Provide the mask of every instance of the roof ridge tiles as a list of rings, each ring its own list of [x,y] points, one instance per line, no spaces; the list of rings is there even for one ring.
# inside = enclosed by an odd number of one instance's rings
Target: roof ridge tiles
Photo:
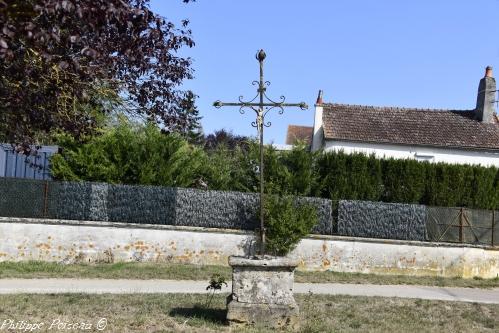
[[[441,109],[423,108],[409,107],[387,106],[382,106],[364,105],[354,104],[332,103],[323,103],[322,105],[326,107],[338,107],[356,109],[368,109],[384,111],[390,111],[394,110],[399,111],[429,111],[436,112],[434,111],[445,112],[468,112],[475,111],[472,109]]]

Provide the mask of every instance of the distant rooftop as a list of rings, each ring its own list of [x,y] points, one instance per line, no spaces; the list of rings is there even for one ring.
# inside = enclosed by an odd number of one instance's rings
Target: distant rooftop
[[[499,150],[499,118],[495,114],[492,123],[485,123],[475,119],[475,110],[454,110],[383,107],[323,103],[323,126],[325,139],[394,144],[401,144],[448,147]],[[288,128],[288,141],[290,133]]]
[[[293,145],[298,143],[299,142],[305,143],[306,145],[310,145],[312,141],[313,131],[313,127],[305,126],[289,125],[288,128],[287,133],[286,144],[289,145]]]

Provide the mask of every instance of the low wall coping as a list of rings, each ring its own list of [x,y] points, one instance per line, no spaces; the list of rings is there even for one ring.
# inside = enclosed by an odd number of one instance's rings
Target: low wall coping
[[[187,226],[148,224],[127,223],[119,222],[97,221],[66,220],[60,219],[30,218],[6,217],[0,217],[0,223],[38,224],[55,225],[81,226],[94,227],[104,227],[134,229],[167,230],[175,231],[192,232],[219,233],[246,235],[256,235],[252,230],[244,230],[217,228],[211,228]],[[373,238],[366,238],[336,235],[322,235],[310,234],[304,239],[355,242],[359,242],[376,243],[390,245],[406,245],[426,247],[468,248],[478,248],[499,251],[499,246],[494,246],[456,243],[429,242],[406,240],[383,239]]]
[[[147,224],[127,223],[119,222],[97,221],[67,220],[60,219],[28,218],[0,217],[0,223],[12,223],[35,224],[58,225],[78,226],[97,227],[108,227],[115,228],[136,229],[165,230],[193,232],[222,233],[239,234],[246,235],[255,234],[251,231],[232,229],[196,227],[188,226],[165,225],[153,224]]]
[[[233,267],[255,267],[266,268],[264,267],[273,268],[289,268],[293,269],[298,266],[299,262],[298,260],[285,257],[276,257],[266,256],[262,258],[252,257],[251,258],[238,256],[229,256],[229,265]]]
[[[312,234],[307,236],[308,239],[330,240],[334,240],[354,242],[358,242],[377,243],[391,245],[409,245],[413,246],[434,247],[440,247],[463,248],[477,248],[489,250],[495,250],[499,251],[499,244],[495,246],[475,244],[457,243],[452,243],[423,241],[403,240],[388,239],[374,238],[367,238],[346,236],[336,235],[316,235]]]

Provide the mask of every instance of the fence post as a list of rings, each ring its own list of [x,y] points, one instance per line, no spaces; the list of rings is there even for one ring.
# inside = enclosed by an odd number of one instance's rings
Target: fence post
[[[44,188],[44,199],[43,216],[45,218],[47,218],[48,210],[48,195],[49,185],[48,181],[45,181]]]
[[[459,242],[462,243],[464,242],[463,237],[463,223],[464,215],[463,217],[464,211],[463,213],[463,209],[461,206],[460,210],[459,219]]]
[[[495,210],[492,210],[492,225],[491,242],[491,246],[494,246],[494,241],[495,225]]]

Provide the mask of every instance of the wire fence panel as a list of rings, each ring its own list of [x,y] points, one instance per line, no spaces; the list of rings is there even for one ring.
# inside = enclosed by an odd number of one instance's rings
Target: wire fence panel
[[[428,219],[427,223],[428,237],[429,241],[447,242],[462,243],[493,246],[497,245],[495,241],[497,233],[497,211],[460,208],[438,207],[428,207]]]
[[[0,177],[0,215],[8,217],[43,218],[46,213],[46,202],[45,198],[48,185],[46,181],[40,181],[25,179],[17,179]]]
[[[153,186],[119,185],[85,182],[58,182],[0,177],[0,216],[11,217],[43,218],[175,225],[252,230],[258,227],[258,214],[259,194],[224,191],[211,191]],[[311,204],[317,208],[319,222],[313,229],[312,233],[328,235],[335,234],[348,236],[423,241],[464,243],[492,246],[497,246],[499,242],[499,211],[494,211],[447,207],[427,207],[422,205],[342,200],[334,203],[330,200],[319,198],[307,198],[299,197],[297,201]]]
[[[351,201],[343,200],[339,202],[338,217],[338,233],[345,236],[377,238],[426,241],[426,226],[427,214],[425,206],[412,204],[401,204],[363,201]]]
[[[253,230],[258,224],[259,194],[224,191],[212,191],[154,186],[119,185],[85,182],[54,182],[6,178],[0,178],[0,216],[62,219],[73,220],[107,221],[118,222],[174,225]],[[326,199],[299,197],[296,201],[309,203],[317,208],[319,220],[312,233],[331,235],[332,226],[331,201]]]
[[[493,211],[487,210],[467,209],[463,209],[464,216],[462,217],[465,219],[464,230],[464,243],[473,243],[487,245],[492,245],[493,224],[493,220],[494,216]]]
[[[251,193],[228,192],[222,191],[207,191],[181,188],[183,189],[178,189],[175,206],[176,217],[175,220],[175,225],[193,226],[217,228],[234,228],[246,230],[253,230],[259,225],[257,212],[258,202],[258,196]]]
[[[76,220],[93,220],[91,215],[90,204],[90,199],[92,192],[92,183],[68,182],[50,182],[48,187],[47,208],[45,218]]]
[[[298,201],[302,203],[306,203],[311,205],[317,208],[318,224],[312,229],[312,233],[316,234],[329,235],[333,235],[333,208],[332,201],[327,199],[310,197],[299,197]]]
[[[428,213],[427,228],[428,240],[433,241],[440,241],[445,242],[454,240],[459,238],[458,228],[457,230],[459,215],[459,209],[454,208],[442,207],[428,207]],[[451,226],[454,225],[455,227]]]
[[[108,219],[109,221],[134,223],[151,224],[174,225],[176,217],[175,206],[177,189],[173,188],[153,186],[108,185],[108,194],[106,203]],[[98,202],[97,196],[94,200]]]

